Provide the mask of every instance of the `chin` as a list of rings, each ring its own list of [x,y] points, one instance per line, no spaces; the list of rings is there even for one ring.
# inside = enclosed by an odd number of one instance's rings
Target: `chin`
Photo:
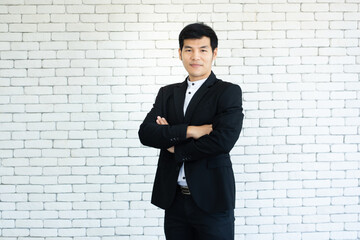
[[[196,71],[192,71],[194,72],[191,72],[191,75],[195,77],[200,77],[204,75],[204,73]]]

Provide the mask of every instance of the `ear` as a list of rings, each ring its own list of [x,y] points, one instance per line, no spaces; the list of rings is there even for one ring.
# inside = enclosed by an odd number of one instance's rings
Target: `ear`
[[[179,58],[182,62],[182,55],[181,54],[182,52],[180,48],[178,50],[179,56]]]
[[[213,52],[213,62],[215,60],[217,56],[218,48],[215,48]]]

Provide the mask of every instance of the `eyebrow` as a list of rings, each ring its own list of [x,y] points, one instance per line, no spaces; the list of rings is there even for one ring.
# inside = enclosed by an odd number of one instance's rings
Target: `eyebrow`
[[[200,48],[209,48],[209,46],[203,45],[205,46],[201,46]],[[188,46],[184,46],[184,48],[192,48],[194,47]]]

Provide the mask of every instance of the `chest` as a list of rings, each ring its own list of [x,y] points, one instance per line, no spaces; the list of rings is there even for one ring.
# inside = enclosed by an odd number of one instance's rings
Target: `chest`
[[[193,125],[199,125],[208,124],[212,123],[214,118],[219,111],[218,107],[218,103],[220,95],[218,91],[213,91],[217,89],[210,89],[200,96],[196,95],[197,93],[189,99],[185,97],[187,93],[185,90],[181,95],[181,99],[176,99],[176,94],[169,94],[164,102],[163,108],[162,110],[167,117],[166,118],[171,126],[173,124],[187,123]],[[184,112],[184,105],[188,105],[186,107],[185,115]]]

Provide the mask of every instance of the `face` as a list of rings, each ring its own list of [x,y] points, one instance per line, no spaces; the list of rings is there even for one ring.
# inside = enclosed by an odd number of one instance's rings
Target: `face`
[[[185,39],[184,42],[183,49],[179,49],[179,57],[189,75],[190,81],[195,81],[207,78],[211,72],[212,62],[216,59],[217,53],[217,48],[212,51],[210,40],[210,38],[205,36],[200,39]]]

